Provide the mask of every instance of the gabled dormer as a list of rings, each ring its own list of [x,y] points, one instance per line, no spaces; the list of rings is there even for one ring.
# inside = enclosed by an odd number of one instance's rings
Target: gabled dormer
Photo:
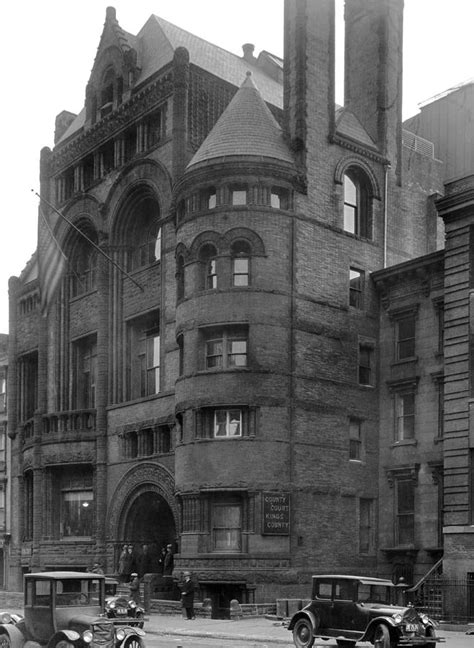
[[[90,78],[86,90],[86,127],[92,125],[105,117],[115,110],[124,102],[130,98],[130,94],[140,72],[135,36],[124,31],[117,21],[115,8],[109,6],[106,11],[106,19]]]

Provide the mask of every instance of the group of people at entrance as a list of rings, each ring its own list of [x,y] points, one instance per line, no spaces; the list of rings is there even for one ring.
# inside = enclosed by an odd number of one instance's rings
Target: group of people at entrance
[[[119,557],[117,568],[119,579],[122,583],[130,583],[132,575],[136,573],[139,579],[143,578],[144,574],[149,573],[162,573],[160,574],[171,576],[174,568],[174,557],[172,544],[168,544],[162,548],[161,552],[158,556],[147,544],[143,544],[139,550],[136,550],[132,544],[124,544]]]

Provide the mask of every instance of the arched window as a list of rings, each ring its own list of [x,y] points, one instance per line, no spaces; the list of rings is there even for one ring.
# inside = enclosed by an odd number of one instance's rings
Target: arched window
[[[177,259],[176,281],[177,283],[177,299],[178,301],[184,298],[185,287],[184,278],[184,257],[180,254]]]
[[[161,259],[161,229],[158,224],[159,210],[156,201],[150,198],[147,198],[140,202],[130,216],[131,227],[127,233],[127,238],[132,247],[129,249],[127,266],[130,271],[150,265]]]
[[[201,271],[202,279],[201,284],[203,289],[217,289],[217,249],[211,244],[206,244],[202,246],[199,256],[201,267]]]
[[[100,108],[101,118],[108,114],[113,110],[114,94],[114,89],[115,75],[113,69],[109,69],[105,75],[102,84],[101,95]]]
[[[251,249],[250,244],[246,241],[236,241],[231,245],[232,267],[232,282],[233,286],[248,286],[250,283],[250,265]]]
[[[92,245],[85,240],[82,240],[77,242],[70,261],[71,275],[71,296],[73,297],[95,290],[97,286],[97,251]]]
[[[344,175],[343,181],[344,199],[344,230],[354,235],[369,239],[372,238],[372,221],[371,214],[370,195],[368,183],[363,173],[356,169],[350,168]]]

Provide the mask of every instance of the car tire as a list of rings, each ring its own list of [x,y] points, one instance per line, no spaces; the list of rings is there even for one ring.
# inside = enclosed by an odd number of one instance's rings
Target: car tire
[[[314,635],[312,625],[309,619],[303,618],[299,618],[296,622],[293,628],[293,640],[296,648],[311,648],[314,643]]]
[[[10,638],[8,634],[4,633],[0,634],[0,648],[12,648],[12,643]]]
[[[125,645],[124,643],[124,648],[143,648],[143,643],[139,637],[135,636],[133,636],[126,640]]]
[[[427,639],[428,637],[435,638],[436,634],[434,628],[430,626],[426,628],[426,635]],[[436,644],[436,641],[427,641],[425,645],[425,648],[435,648]]]
[[[391,639],[389,630],[386,625],[380,624],[375,628],[373,644],[374,644],[374,648],[393,648],[393,643]]]
[[[60,639],[55,645],[55,648],[74,648],[74,644],[69,641],[68,640],[63,638],[64,639]]]

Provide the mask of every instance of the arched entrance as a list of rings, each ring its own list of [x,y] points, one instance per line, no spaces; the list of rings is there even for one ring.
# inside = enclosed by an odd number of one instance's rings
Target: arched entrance
[[[172,511],[165,499],[158,492],[148,491],[140,494],[132,500],[126,510],[123,522],[123,535],[122,540],[129,543],[143,545],[156,545],[159,549],[169,543],[175,544],[176,536],[176,530]]]

